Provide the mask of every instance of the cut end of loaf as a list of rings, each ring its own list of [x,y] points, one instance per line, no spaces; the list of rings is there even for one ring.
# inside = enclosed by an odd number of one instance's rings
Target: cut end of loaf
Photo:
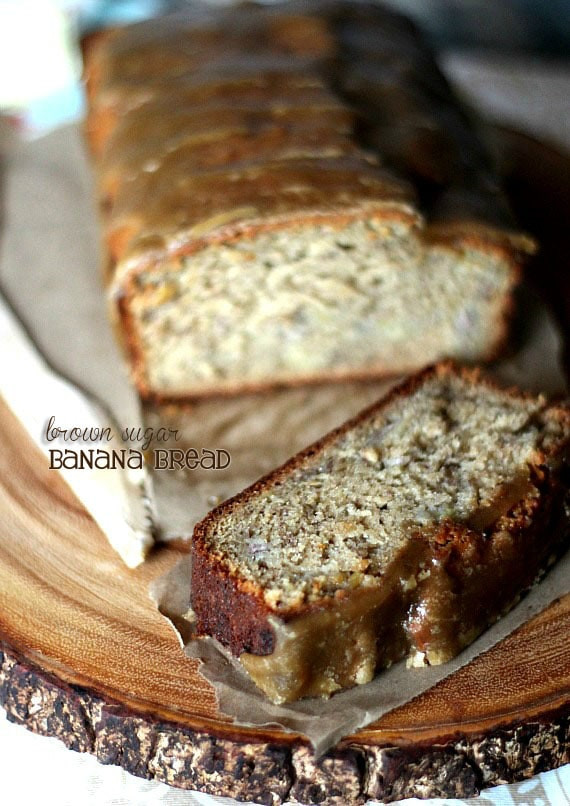
[[[251,233],[206,246],[185,257],[139,272],[133,283],[133,292],[124,300],[140,372],[139,384],[148,396],[182,398],[191,390],[194,395],[287,383],[397,374],[448,357],[468,362],[492,358],[504,339],[517,270],[507,252],[499,247],[477,247],[476,242],[427,243],[416,220],[402,213],[379,211],[374,214],[317,218]]]
[[[88,130],[97,161],[113,309],[127,344],[132,374],[142,395],[162,399],[231,394],[283,385],[400,375],[445,357],[471,362],[494,359],[504,345],[518,265],[533,242],[515,231],[492,161],[478,135],[476,122],[463,109],[413,25],[375,4],[336,3],[261,5],[221,9],[195,7],[124,29],[89,52],[87,73],[90,107]]]

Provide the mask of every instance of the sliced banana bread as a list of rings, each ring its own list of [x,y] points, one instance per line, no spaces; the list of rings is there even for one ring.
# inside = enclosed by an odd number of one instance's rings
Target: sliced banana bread
[[[504,342],[521,260],[534,245],[512,226],[494,169],[469,114],[462,108],[415,28],[407,20],[373,3],[332,1],[216,8],[193,3],[184,12],[101,35],[87,52],[86,74],[90,103],[87,127],[96,162],[112,310],[140,393],[157,398],[176,398],[259,389],[275,385],[399,374],[447,356],[475,362],[494,358]]]
[[[198,634],[213,635],[237,657],[260,688],[275,702],[322,695],[371,680],[376,671],[407,655],[413,664],[441,664],[455,655],[510,607],[569,540],[570,406],[498,388],[478,373],[443,363],[417,374],[379,402],[209,514],[196,528],[193,541],[192,602]]]

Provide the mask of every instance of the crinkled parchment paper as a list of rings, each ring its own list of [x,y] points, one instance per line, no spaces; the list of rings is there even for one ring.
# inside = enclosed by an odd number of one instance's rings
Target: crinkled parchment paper
[[[79,131],[73,126],[56,131],[40,140],[22,145],[9,158],[4,229],[1,242],[0,285],[51,365],[110,409],[119,428],[138,425],[125,372],[107,321],[99,271],[97,217],[92,201],[92,186]],[[386,392],[390,383],[361,383],[286,390],[231,399],[209,400],[183,406],[147,407],[144,413],[145,425],[165,425],[178,431],[176,447],[227,451],[232,459],[227,469],[153,472],[158,526],[163,538],[190,536],[193,526],[213,505],[236,492]],[[405,670],[400,663],[369,684],[334,696],[330,701],[310,700],[287,706],[273,706],[212,641],[195,641],[185,646],[187,654],[205,659],[204,674],[215,684],[222,711],[244,724],[276,724],[307,735],[320,753],[335,741],[415,696],[484,651],[570,588],[570,559],[566,558],[507,616],[455,660],[441,667]],[[526,331],[514,355],[493,369],[498,378],[536,392],[561,393],[565,387],[559,363],[560,338],[544,307],[529,298],[524,302]],[[156,581],[152,592],[163,613],[171,618],[187,640],[188,629],[183,617],[188,609],[188,563],[186,558],[168,577]],[[53,415],[61,427],[79,426],[82,422],[60,422],[64,412],[45,410],[45,422]],[[30,377],[30,395],[34,387],[33,373]]]
[[[456,658],[440,666],[407,669],[403,661],[382,672],[370,683],[336,694],[327,700],[313,698],[285,705],[273,705],[247,676],[241,667],[212,639],[191,640],[190,589],[190,557],[185,557],[165,576],[155,581],[151,588],[151,594],[162,612],[167,617],[179,636],[185,652],[190,657],[202,660],[201,673],[215,686],[221,711],[234,717],[239,724],[258,726],[276,724],[288,730],[304,734],[309,738],[317,754],[323,753],[343,737],[374,721],[390,710],[416,697],[494,645],[562,595],[570,592],[570,553],[566,554],[541,582],[507,615],[494,625]]]

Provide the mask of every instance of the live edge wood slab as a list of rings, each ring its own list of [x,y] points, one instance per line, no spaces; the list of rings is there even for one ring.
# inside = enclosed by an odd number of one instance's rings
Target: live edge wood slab
[[[173,548],[158,549],[144,566],[132,572],[124,567],[88,514],[33,444],[8,408],[0,401],[0,699],[10,719],[39,734],[59,737],[70,749],[94,754],[102,763],[119,765],[135,775],[180,787],[267,804],[278,804],[285,800],[348,806],[370,799],[391,800],[414,796],[468,797],[487,786],[515,781],[570,761],[570,595],[556,602],[501,643],[428,692],[343,741],[317,762],[303,738],[277,730],[237,728],[217,711],[213,688],[198,675],[195,663],[184,656],[173,633],[155,609],[147,594],[149,580],[165,572],[181,555]],[[543,176],[537,173],[536,143],[504,132],[499,145],[508,144],[505,170],[514,185],[523,218],[539,192],[550,210],[544,225],[567,237],[568,199],[547,199],[552,177],[568,170],[568,163],[549,151],[554,167]],[[550,248],[551,261],[535,270],[545,289],[561,302],[556,270],[569,253]],[[534,174],[527,181],[519,166],[531,164]],[[562,321],[569,321],[559,306]]]
[[[114,553],[99,529],[30,440],[5,404],[0,402],[0,511],[3,517],[0,544],[0,622],[1,650],[0,699],[10,719],[38,733],[58,737],[71,749],[95,754],[102,763],[118,764],[135,775],[183,787],[272,805],[291,798],[303,803],[354,804],[369,798],[390,799],[411,796],[469,796],[486,785],[516,780],[570,760],[570,595],[560,600],[500,644],[416,700],[342,742],[318,762],[301,737],[274,730],[238,729],[217,712],[213,690],[197,673],[195,662],[185,658],[170,628],[155,609],[146,592],[150,579],[165,571],[180,555],[173,549],[158,550],[143,567],[129,572]]]

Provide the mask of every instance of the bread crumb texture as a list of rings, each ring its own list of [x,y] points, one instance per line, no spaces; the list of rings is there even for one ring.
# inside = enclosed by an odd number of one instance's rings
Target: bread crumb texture
[[[321,373],[365,371],[377,366],[387,371],[409,369],[447,357],[470,362],[493,351],[512,277],[512,266],[501,256],[485,250],[426,245],[419,230],[407,222],[386,222],[380,216],[343,223],[303,224],[209,246],[158,271],[142,272],[137,279],[138,293],[131,298],[131,312],[145,358],[150,387],[182,395],[191,376],[195,390],[223,383],[260,383],[269,378],[280,382]]]
[[[268,606],[276,613],[359,587],[377,586],[387,568],[411,535],[429,531],[446,522],[480,529],[484,514],[502,494],[529,477],[529,466],[541,465],[545,454],[555,455],[558,447],[569,440],[568,418],[558,416],[559,410],[547,407],[544,399],[512,394],[474,381],[470,375],[441,372],[427,375],[426,380],[406,396],[396,395],[388,404],[377,409],[285,473],[279,473],[255,495],[243,497],[239,504],[225,509],[210,524],[204,537],[207,549],[231,572],[259,587]]]

